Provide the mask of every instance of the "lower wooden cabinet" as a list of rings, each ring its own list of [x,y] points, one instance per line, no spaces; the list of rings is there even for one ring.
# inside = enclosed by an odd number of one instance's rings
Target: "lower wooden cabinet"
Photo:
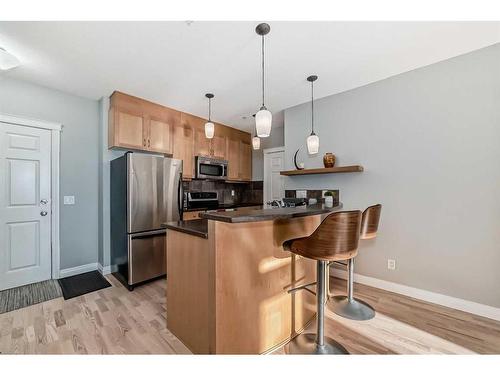
[[[187,211],[183,212],[183,220],[186,221],[198,219],[200,219],[199,214],[206,211],[201,210],[199,211]]]

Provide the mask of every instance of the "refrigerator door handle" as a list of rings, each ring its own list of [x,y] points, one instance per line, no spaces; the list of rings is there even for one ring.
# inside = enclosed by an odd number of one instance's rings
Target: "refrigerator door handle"
[[[183,221],[183,208],[182,210],[183,203],[182,201],[183,199],[182,177],[182,173],[183,172],[179,173],[179,178],[177,195],[177,200],[179,215],[179,220]]]
[[[149,232],[134,233],[130,234],[130,237],[133,239],[147,238],[152,236],[161,235],[166,233],[166,229],[159,229],[161,230],[147,231]]]

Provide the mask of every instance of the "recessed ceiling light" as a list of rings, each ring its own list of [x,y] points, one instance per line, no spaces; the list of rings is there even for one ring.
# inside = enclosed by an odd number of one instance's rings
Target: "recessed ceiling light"
[[[15,56],[8,52],[4,49],[0,47],[0,70],[7,70],[12,69],[20,65],[19,61]]]

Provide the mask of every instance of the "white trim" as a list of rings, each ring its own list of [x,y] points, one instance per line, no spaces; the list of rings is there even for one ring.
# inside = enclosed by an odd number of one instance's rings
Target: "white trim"
[[[52,180],[51,184],[52,188],[51,198],[52,206],[52,226],[51,230],[52,256],[52,278],[57,280],[60,276],[60,203],[59,199],[60,195],[60,131],[56,130],[52,130],[51,133],[52,148],[51,161],[51,172]]]
[[[63,126],[58,123],[41,120],[20,117],[8,114],[4,114],[0,113],[0,122],[8,123],[14,125],[31,127],[49,130],[51,131],[51,207],[52,211],[51,234],[51,275],[52,279],[56,279],[60,278],[60,201],[59,202],[60,194],[60,133]]]
[[[27,126],[32,127],[46,129],[50,130],[61,131],[63,126],[59,123],[52,122],[41,120],[36,119],[19,117],[14,115],[0,113],[0,122],[10,123],[10,124]]]
[[[354,273],[354,281],[358,283],[389,291],[443,306],[466,312],[495,320],[500,321],[500,308],[495,307],[437,293],[408,286]],[[331,275],[346,280],[348,271],[334,267],[330,267]]]
[[[111,273],[111,266],[103,266],[102,264],[98,263],[98,271],[103,275],[107,275]]]
[[[263,198],[264,206],[269,200],[269,198],[267,193],[268,189],[267,183],[268,184],[269,182],[266,178],[268,170],[268,164],[267,162],[270,154],[279,153],[283,153],[283,162],[285,161],[284,158],[285,149],[283,145],[279,147],[264,149],[263,152]],[[284,188],[284,182],[283,184],[283,190]]]
[[[273,153],[278,152],[284,152],[285,150],[284,146],[279,146],[281,147],[270,148],[264,149],[263,152],[265,154]]]
[[[91,264],[87,264],[79,266],[60,270],[59,274],[59,278],[62,278],[76,275],[87,272],[98,270],[98,263],[89,263]]]

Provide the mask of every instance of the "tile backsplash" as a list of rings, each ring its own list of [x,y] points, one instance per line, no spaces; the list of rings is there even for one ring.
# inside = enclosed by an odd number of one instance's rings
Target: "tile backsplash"
[[[185,192],[192,191],[196,192],[201,191],[214,191],[218,192],[219,202],[221,204],[245,204],[250,203],[263,204],[263,181],[254,181],[246,183],[229,183],[222,181],[198,180],[192,180],[190,181],[183,181],[183,187]],[[235,195],[231,195],[233,191]]]
[[[333,202],[338,203],[340,199],[339,190],[337,189],[332,189],[314,190],[302,189],[298,189],[296,190],[285,190],[285,197],[290,198],[294,198],[301,195],[302,192],[306,192],[306,197],[307,199],[311,198],[315,198],[319,202],[320,202],[324,201],[323,196],[323,191],[331,191],[335,194],[333,196],[335,201]],[[299,192],[298,194],[296,193]]]

